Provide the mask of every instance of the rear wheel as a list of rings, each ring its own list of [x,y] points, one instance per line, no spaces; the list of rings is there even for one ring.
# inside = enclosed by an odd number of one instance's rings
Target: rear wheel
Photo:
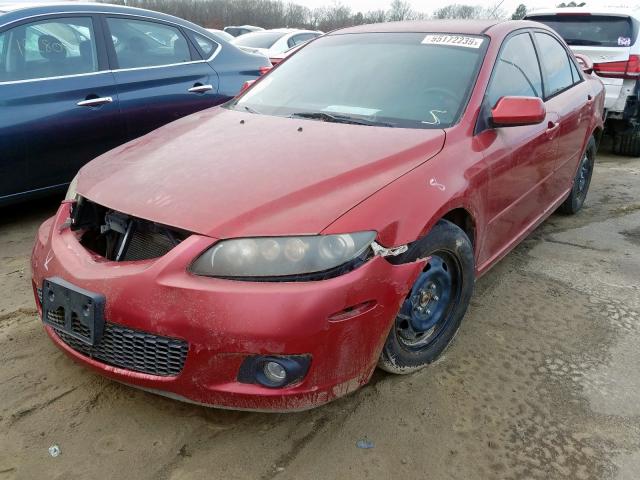
[[[379,367],[388,372],[402,374],[411,373],[434,361],[446,348],[455,336],[469,303],[472,294],[474,282],[474,262],[472,245],[465,232],[449,221],[441,220],[424,239],[415,243],[409,251],[403,255],[402,261],[412,261],[422,258],[428,258],[427,264],[414,283],[397,316],[390,330],[379,361]]]
[[[618,155],[637,157],[640,157],[640,127],[635,127],[629,131],[615,134],[613,141],[613,152]]]
[[[595,162],[596,147],[596,143],[593,137],[590,137],[587,147],[581,159],[578,169],[574,178],[572,189],[569,195],[562,205],[558,209],[561,213],[570,214],[575,214],[581,209],[586,199],[592,176]]]

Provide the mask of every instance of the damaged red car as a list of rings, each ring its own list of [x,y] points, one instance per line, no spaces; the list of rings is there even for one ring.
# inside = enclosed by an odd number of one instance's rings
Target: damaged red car
[[[81,169],[56,215],[39,228],[32,259],[34,293],[48,336],[73,359],[117,381],[182,400],[227,408],[284,411],[314,408],[367,384],[376,366],[393,373],[409,373],[434,361],[452,341],[468,306],[475,281],[555,210],[575,214],[585,202],[602,127],[603,87],[583,61],[582,68],[557,33],[536,22],[399,22],[348,28],[313,41],[228,104],[188,116],[103,155]]]

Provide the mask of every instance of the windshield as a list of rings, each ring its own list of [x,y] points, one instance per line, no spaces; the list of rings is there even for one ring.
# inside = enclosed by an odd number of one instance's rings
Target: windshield
[[[543,23],[557,31],[568,45],[581,46],[627,47],[633,45],[632,25],[630,17],[607,16],[601,15],[573,15],[561,14],[563,15],[533,16],[529,19]]]
[[[278,40],[286,34],[282,32],[252,32],[240,36],[235,39],[233,43],[236,45],[253,48],[261,48],[268,49],[272,47],[276,42]]]
[[[330,35],[314,41],[271,72],[244,95],[230,104],[230,108],[269,115],[305,117],[323,121],[353,119],[358,121],[343,123],[361,123],[410,128],[444,128],[456,123],[466,105],[488,42],[485,37],[416,33],[368,33],[358,34]]]

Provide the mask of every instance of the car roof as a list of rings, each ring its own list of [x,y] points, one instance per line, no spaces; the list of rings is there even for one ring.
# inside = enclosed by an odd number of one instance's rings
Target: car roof
[[[611,7],[585,7],[577,7],[555,8],[543,9],[537,10],[527,13],[526,17],[531,18],[537,16],[541,16],[563,14],[561,15],[574,14],[584,15],[586,14],[597,15],[626,16],[635,17],[636,19],[640,19],[640,8],[633,9],[629,8]]]
[[[507,21],[496,19],[491,20],[428,20],[414,21],[392,22],[355,26],[334,31],[329,34],[373,33],[449,33],[473,35],[490,34],[495,34],[499,35],[520,28],[534,27],[539,28],[546,28],[540,23],[520,20],[516,21]]]
[[[261,29],[262,31],[262,27],[261,27],[250,25],[244,24],[246,25],[230,25],[223,28],[236,28],[255,29]]]
[[[289,33],[301,33],[299,32],[308,33],[316,33],[316,31],[300,29],[290,28],[279,28],[277,29],[272,29],[264,30],[264,32],[268,32]]]
[[[20,3],[0,3],[0,13],[8,13],[16,10],[35,7],[44,5],[43,3],[31,2],[22,2]]]
[[[53,2],[41,3],[33,2],[17,3],[0,3],[0,27],[14,21],[34,16],[59,13],[75,13],[79,12],[88,13],[116,13],[142,16],[159,20],[164,20],[206,33],[206,30],[192,23],[174,16],[139,8],[102,3],[62,2]]]

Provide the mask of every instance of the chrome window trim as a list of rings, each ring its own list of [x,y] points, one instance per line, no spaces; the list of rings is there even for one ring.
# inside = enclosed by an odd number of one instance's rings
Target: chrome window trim
[[[53,80],[69,78],[90,76],[108,73],[112,72],[109,70],[101,70],[101,71],[61,76],[47,77],[31,79],[16,80],[0,82],[0,86],[5,85],[27,83]]]
[[[195,60],[187,62],[141,67],[137,67],[120,69],[100,70],[100,71],[69,75],[9,81],[0,81],[0,85],[17,84],[22,83],[44,81],[61,79],[87,76],[100,74],[153,69],[211,62],[216,58],[222,49],[221,43],[215,39],[210,38],[191,28],[170,21],[155,19],[151,17],[140,15],[122,13],[106,12],[95,12],[80,11],[76,12],[52,12],[45,14],[34,15],[16,20],[0,25],[0,29],[15,23],[26,21],[40,17],[45,17],[53,15],[62,15],[69,14],[74,16],[85,15],[103,14],[105,15],[128,16],[153,21],[170,24],[179,28],[184,28],[194,33],[208,38],[218,46],[209,58],[202,60]]]

